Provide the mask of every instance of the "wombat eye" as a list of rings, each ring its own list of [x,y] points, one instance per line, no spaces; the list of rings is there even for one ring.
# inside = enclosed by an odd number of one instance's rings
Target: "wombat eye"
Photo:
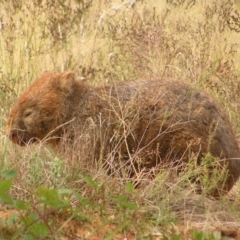
[[[24,117],[26,117],[30,116],[32,112],[31,111],[27,111],[24,113]]]

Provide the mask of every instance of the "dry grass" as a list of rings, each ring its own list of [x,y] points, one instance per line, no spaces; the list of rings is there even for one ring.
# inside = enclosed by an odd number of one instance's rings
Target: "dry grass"
[[[93,232],[94,227],[110,226],[110,231],[123,234],[119,238],[152,239],[189,239],[220,239],[218,234],[238,239],[240,224],[238,186],[228,196],[216,201],[196,193],[196,186],[188,180],[195,172],[204,171],[204,166],[196,167],[193,162],[180,177],[175,177],[174,172],[163,171],[152,181],[145,172],[137,176],[136,182],[143,185],[134,191],[129,183],[128,175],[124,172],[109,177],[104,166],[106,159],[98,162],[91,161],[92,149],[86,149],[84,157],[67,150],[65,157],[61,157],[41,144],[22,149],[9,142],[4,133],[7,115],[10,107],[21,91],[46,69],[57,71],[74,70],[78,76],[95,85],[105,82],[121,81],[149,77],[162,76],[182,79],[204,89],[215,97],[228,112],[238,137],[240,132],[238,116],[240,112],[239,97],[240,55],[237,43],[239,38],[238,30],[240,22],[239,17],[239,6],[227,0],[215,1],[169,1],[160,3],[155,1],[94,1],[88,0],[76,1],[12,1],[0,1],[0,100],[1,120],[0,147],[1,161],[0,180],[5,179],[7,169],[15,169],[18,173],[11,190],[11,196],[32,203],[32,212],[37,209],[35,190],[42,185],[50,188],[75,190],[93,204],[79,210],[79,202],[71,195],[70,200],[78,229],[89,229]],[[100,238],[116,239],[108,231],[95,229]],[[193,228],[206,232],[215,232],[215,235],[207,235],[203,238],[193,234]],[[10,222],[1,224],[8,235],[13,234]],[[73,216],[63,211],[64,223]],[[26,227],[16,223],[16,228],[21,229],[23,238]],[[217,176],[211,183],[205,179],[206,189],[217,180]],[[46,214],[53,222],[59,217]],[[1,203],[2,208],[7,206]],[[54,230],[54,222],[51,226]]]

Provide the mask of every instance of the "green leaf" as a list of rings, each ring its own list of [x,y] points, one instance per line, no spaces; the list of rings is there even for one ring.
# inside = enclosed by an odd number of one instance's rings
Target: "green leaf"
[[[66,194],[69,195],[74,193],[74,190],[68,189],[59,189],[58,192],[59,196],[60,195]]]
[[[53,189],[49,189],[44,187],[40,187],[36,190],[35,194],[39,197],[40,202],[41,202],[48,205],[52,207],[59,208],[64,207],[70,205],[63,202],[60,198],[57,191]]]
[[[136,210],[138,209],[137,205],[128,200],[128,197],[126,196],[121,195],[116,197],[115,196],[115,200],[119,205],[120,207],[125,208],[132,210]]]
[[[77,199],[78,200],[81,202],[84,198],[80,193],[76,192],[73,193],[74,195]]]
[[[198,240],[205,239],[204,233],[196,230],[194,228],[193,233],[193,238],[196,239],[200,239]]]
[[[32,234],[33,236],[38,237],[42,239],[46,237],[47,237],[49,230],[47,226],[44,223],[36,222],[28,226],[27,232]]]
[[[35,211],[31,212],[31,214],[27,217],[26,217],[24,221],[28,224],[30,225],[32,222],[38,221],[40,217],[38,213]]]
[[[24,234],[23,238],[24,236],[24,240],[34,240],[36,238],[34,237],[30,234]]]
[[[14,205],[14,201],[13,200],[10,196],[10,195],[5,192],[0,192],[0,200],[4,202],[5,203],[9,204]]]
[[[175,235],[171,236],[171,239],[174,240],[181,240],[181,236],[182,238],[181,234],[173,234]]]
[[[93,204],[89,199],[85,198],[80,194],[76,192],[73,193],[74,195],[77,199],[82,205],[82,207],[89,205],[89,206],[93,206]]]
[[[12,185],[12,180],[11,179],[7,179],[0,182],[0,194],[1,192],[5,192],[9,190],[10,190],[10,189]]]
[[[99,188],[99,184],[94,181],[90,176],[86,176],[88,177],[84,177],[84,179],[86,182],[88,184],[94,188]]]
[[[14,206],[18,209],[22,210],[26,210],[28,207],[29,206],[22,201],[20,200],[14,200]]]
[[[133,183],[129,182],[128,182],[125,187],[126,191],[130,193],[134,193],[135,190],[134,187]]]
[[[9,169],[11,170],[8,170],[4,172],[3,172],[2,176],[5,178],[15,178],[17,174],[17,172],[13,169]]]
[[[115,197],[115,201],[121,203],[119,202],[124,202],[128,200],[128,197],[124,195],[120,195]]]
[[[12,215],[7,218],[7,224],[11,227],[16,227],[16,224],[19,219],[19,215],[17,213],[13,213]]]
[[[120,203],[121,206],[128,209],[133,210],[137,210],[138,209],[137,205],[129,201],[128,202],[124,202]]]

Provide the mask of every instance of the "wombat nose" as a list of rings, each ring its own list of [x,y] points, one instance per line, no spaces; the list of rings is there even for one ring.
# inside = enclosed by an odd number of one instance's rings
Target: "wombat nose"
[[[7,134],[7,135],[12,142],[20,145],[22,141],[22,139],[21,132],[20,132],[17,130],[10,130]]]
[[[12,141],[15,137],[16,139],[17,134],[16,131],[11,131],[8,133],[8,136]]]
[[[20,137],[19,133],[20,135],[19,131],[14,129],[15,130],[10,130],[7,132],[7,136],[14,142]]]

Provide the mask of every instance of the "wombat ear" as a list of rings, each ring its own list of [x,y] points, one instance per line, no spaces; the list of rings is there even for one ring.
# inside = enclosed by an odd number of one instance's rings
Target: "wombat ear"
[[[40,76],[40,78],[54,74],[52,72],[48,70],[44,70]]]
[[[72,92],[73,84],[74,84],[75,76],[74,72],[70,71],[62,73],[61,73],[59,77],[59,85],[60,83],[59,87],[65,92],[69,92],[68,93]]]

